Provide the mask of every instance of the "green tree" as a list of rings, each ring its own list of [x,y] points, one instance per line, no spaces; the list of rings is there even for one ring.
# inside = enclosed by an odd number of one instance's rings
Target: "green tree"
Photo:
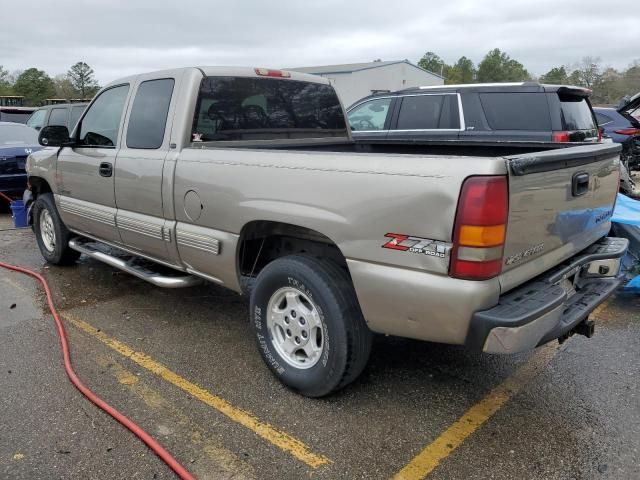
[[[539,79],[541,83],[554,84],[564,84],[568,83],[568,75],[566,70],[564,66],[559,67],[555,67],[553,68],[543,75]]]
[[[71,67],[67,74],[75,89],[80,93],[82,98],[84,99],[88,96],[93,96],[99,88],[98,84],[94,77],[94,71],[89,65],[82,61],[80,61]]]
[[[477,77],[477,82],[505,82],[524,81],[530,79],[530,75],[521,63],[509,57],[506,52],[502,52],[497,48],[487,53],[478,66]]]
[[[46,98],[50,98],[55,93],[53,81],[45,72],[36,68],[29,68],[20,74],[17,78],[13,87],[15,93],[24,96],[26,105],[41,105]]]
[[[446,67],[445,62],[438,55],[433,52],[428,51],[424,54],[422,58],[418,61],[418,66],[428,71],[438,74],[443,74]]]
[[[55,94],[56,98],[62,98],[68,100],[75,98],[77,98],[80,94],[75,88],[72,82],[68,76],[64,74],[60,74],[54,78],[54,82]]]
[[[600,57],[596,57],[586,56],[578,64],[574,65],[570,78],[575,85],[583,86],[592,90],[596,84],[601,80],[602,76],[601,60]]]
[[[445,84],[463,84],[474,83],[476,72],[474,64],[471,60],[464,56],[462,56],[454,65],[448,66],[445,70]]]
[[[0,65],[0,95],[10,95],[12,92],[11,84],[9,78],[9,72]]]

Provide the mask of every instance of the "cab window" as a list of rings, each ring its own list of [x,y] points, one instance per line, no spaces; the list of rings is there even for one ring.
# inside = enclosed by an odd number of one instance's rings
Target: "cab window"
[[[68,108],[53,108],[51,112],[49,119],[48,125],[57,126],[68,126]]]
[[[78,140],[80,144],[84,146],[103,147],[112,147],[116,146],[118,133],[127,95],[129,90],[129,85],[121,85],[109,89],[101,93],[87,111],[81,122]]]
[[[387,117],[388,117],[392,98],[383,98],[368,101],[356,107],[348,113],[349,123],[353,131],[375,131],[384,130]]]

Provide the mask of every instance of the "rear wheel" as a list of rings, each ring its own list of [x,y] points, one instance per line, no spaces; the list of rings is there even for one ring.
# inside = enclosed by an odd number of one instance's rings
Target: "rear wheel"
[[[372,335],[362,316],[351,281],[346,272],[332,262],[303,255],[292,255],[274,261],[265,267],[258,276],[251,294],[251,319],[260,352],[265,362],[277,378],[290,388],[306,396],[315,397],[323,396],[343,387],[355,380],[365,367],[371,350]]]
[[[33,214],[34,230],[39,248],[44,258],[50,263],[58,265],[67,265],[76,261],[79,257],[80,253],[69,248],[68,244],[71,234],[60,218],[53,197],[51,193],[45,193],[38,196],[33,207]]]

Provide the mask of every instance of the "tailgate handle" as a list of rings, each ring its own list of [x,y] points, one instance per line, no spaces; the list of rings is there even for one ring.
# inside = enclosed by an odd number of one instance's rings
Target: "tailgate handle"
[[[588,191],[589,183],[589,174],[585,172],[578,172],[573,175],[572,182],[572,192],[573,196],[579,196],[584,194]]]

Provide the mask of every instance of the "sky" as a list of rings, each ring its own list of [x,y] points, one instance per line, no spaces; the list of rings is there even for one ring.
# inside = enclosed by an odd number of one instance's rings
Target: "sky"
[[[52,76],[66,72],[76,61],[84,61],[94,68],[96,79],[102,84],[127,75],[161,69],[194,65],[244,65],[276,68],[405,59],[415,62],[427,51],[434,51],[450,64],[465,54],[477,64],[488,51],[497,47],[522,63],[532,74],[541,75],[555,66],[576,64],[585,56],[601,57],[603,65],[623,69],[635,60],[640,60],[640,9],[617,10],[604,0],[538,0],[534,1],[506,0],[483,1],[453,0],[445,1],[311,0],[183,0],[179,1],[153,0],[30,0],[28,9],[34,13],[15,15],[16,21],[3,20],[0,44],[0,65],[11,72],[37,66]],[[17,3],[12,0],[0,0],[0,12],[15,12]]]

